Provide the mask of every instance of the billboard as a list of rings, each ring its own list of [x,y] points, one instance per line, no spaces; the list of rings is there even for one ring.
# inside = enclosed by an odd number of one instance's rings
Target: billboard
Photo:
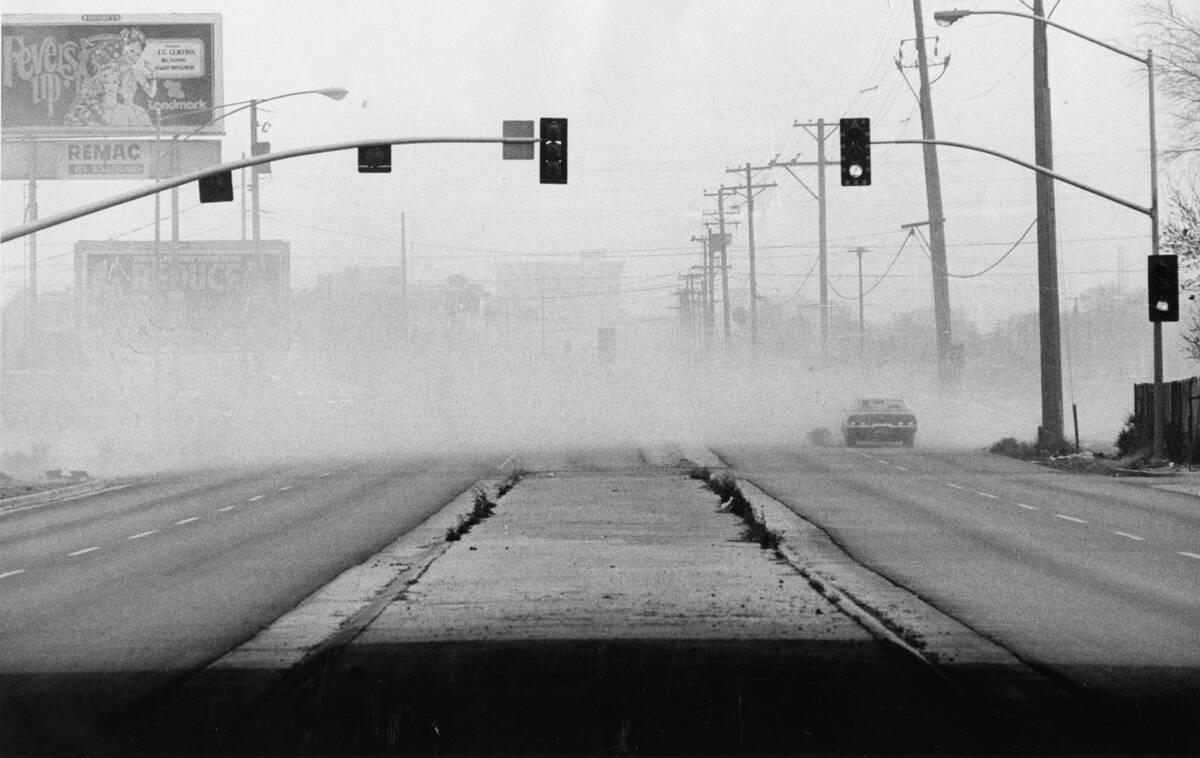
[[[281,342],[286,336],[285,321],[290,274],[290,244],[281,240],[260,240],[257,244],[244,240],[202,240],[167,242],[142,241],[78,241],[75,246],[75,275],[81,325],[91,344],[117,341],[132,347],[177,346],[193,350],[224,350],[264,346]]]
[[[223,103],[221,67],[221,18],[219,14],[169,14],[153,15],[85,14],[78,15],[4,14],[0,18],[2,37],[2,68],[0,74],[0,128],[6,136],[49,136],[142,134],[155,133],[157,119],[164,134],[224,134],[222,122],[210,124],[214,107]]]
[[[221,164],[221,142],[217,140],[96,139],[74,138],[61,140],[8,140],[0,144],[0,179],[9,180],[44,179],[120,179],[143,180],[167,178]]]

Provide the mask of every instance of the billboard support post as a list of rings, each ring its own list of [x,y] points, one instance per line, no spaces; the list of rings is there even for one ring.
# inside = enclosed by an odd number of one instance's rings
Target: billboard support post
[[[38,331],[38,275],[37,234],[30,234],[28,246],[28,282],[29,304],[29,321],[27,333],[26,362],[31,364],[37,357]],[[28,180],[28,198],[25,216],[27,222],[35,222],[38,218],[37,183],[36,161],[37,145],[36,139],[29,139],[31,171]]]

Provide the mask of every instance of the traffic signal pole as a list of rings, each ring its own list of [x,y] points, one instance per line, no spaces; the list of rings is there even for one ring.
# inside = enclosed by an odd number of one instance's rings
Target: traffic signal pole
[[[355,149],[365,146],[387,144],[396,145],[439,144],[538,144],[538,138],[472,137],[392,137],[327,144],[284,150],[267,155],[253,156],[171,177],[149,186],[140,187],[3,230],[0,234],[0,243],[7,242],[110,208],[209,177],[214,177],[257,165],[311,155]]]

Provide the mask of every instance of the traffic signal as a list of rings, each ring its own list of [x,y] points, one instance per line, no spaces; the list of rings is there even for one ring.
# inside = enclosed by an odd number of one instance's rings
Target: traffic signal
[[[567,140],[567,118],[540,118],[540,184],[566,184],[568,175]]]
[[[391,173],[391,144],[384,145],[377,145],[359,146],[358,151],[358,173]]]
[[[223,202],[231,202],[233,198],[233,183],[231,170],[220,173],[203,177],[198,180],[199,192],[200,203]]]
[[[871,184],[870,148],[870,118],[842,118],[840,122],[841,160],[841,186],[862,186]]]
[[[1154,322],[1175,322],[1179,320],[1178,283],[1178,260],[1176,255],[1151,255],[1147,257],[1148,265],[1148,293],[1149,321]]]

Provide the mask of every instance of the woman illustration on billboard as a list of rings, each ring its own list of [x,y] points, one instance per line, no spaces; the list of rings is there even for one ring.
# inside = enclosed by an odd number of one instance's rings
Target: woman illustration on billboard
[[[92,73],[80,86],[75,101],[63,122],[69,126],[154,126],[148,110],[136,103],[139,90],[145,93],[147,103],[151,103],[158,89],[152,68],[142,57],[146,42],[145,35],[139,30],[126,28],[119,35],[105,35],[84,40],[84,45],[92,48],[85,58]]]

